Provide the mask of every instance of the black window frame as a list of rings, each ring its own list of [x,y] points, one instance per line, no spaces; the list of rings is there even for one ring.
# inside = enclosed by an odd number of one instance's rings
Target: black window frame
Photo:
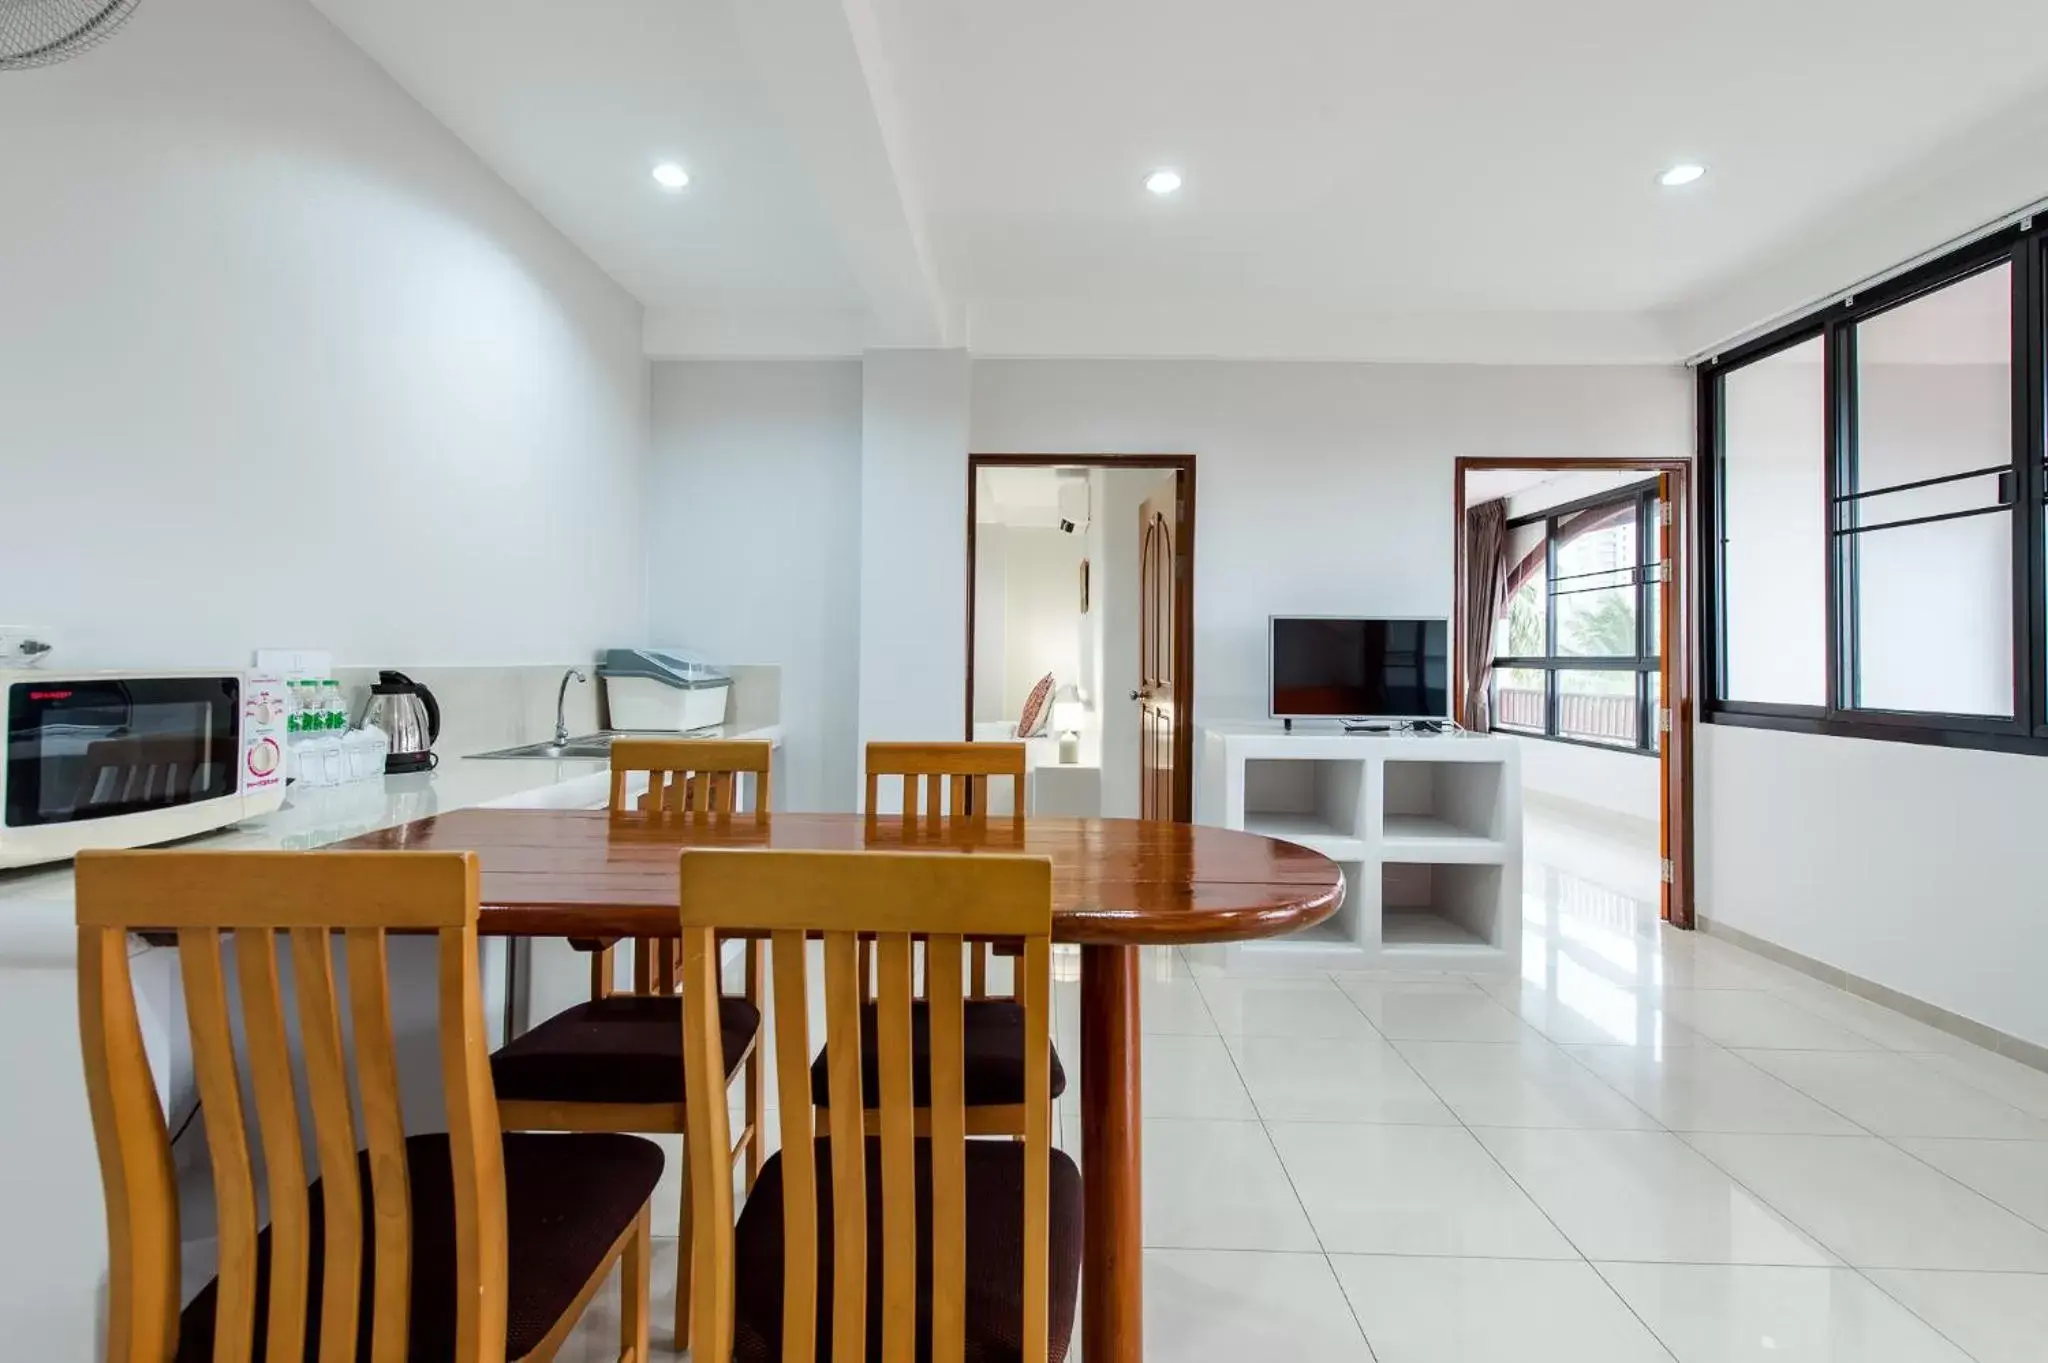
[[[1543,732],[1494,724],[1501,733],[1617,753],[1659,757],[1662,733],[1658,722],[1661,699],[1652,695],[1652,681],[1661,677],[1663,641],[1653,650],[1650,640],[1660,620],[1661,562],[1658,553],[1661,524],[1658,476],[1508,520],[1508,531],[1543,524],[1545,628],[1546,654],[1537,656],[1502,655],[1493,657],[1488,682],[1490,712],[1498,717],[1499,707],[1492,700],[1502,668],[1545,672]],[[1558,653],[1557,585],[1557,548],[1563,521],[1583,513],[1633,504],[1635,513],[1636,654],[1632,656],[1589,656]],[[1634,671],[1637,739],[1632,746],[1573,737],[1558,732],[1558,671]]]
[[[1700,582],[1699,586],[1701,717],[1703,722],[1884,741],[2048,755],[2048,553],[2043,553],[2048,520],[2044,408],[2048,408],[2048,222],[2029,218],[1914,267],[1882,283],[1782,325],[1697,365]],[[1861,494],[1851,491],[1858,449],[1855,332],[1857,324],[2003,264],[2011,267],[2012,450],[1998,494],[2012,514],[2013,716],[1868,709],[1849,703],[1856,680],[1854,533],[1842,534],[1837,511]],[[1721,401],[1725,378],[1750,364],[1819,337],[1822,341],[1824,380],[1823,497],[1813,511],[1828,538],[1825,573],[1825,706],[1732,700],[1726,695],[1725,466]]]

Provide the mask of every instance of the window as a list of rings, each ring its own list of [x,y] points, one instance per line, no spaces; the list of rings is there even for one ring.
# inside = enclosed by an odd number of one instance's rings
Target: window
[[[1719,385],[1723,418],[1721,557],[1728,628],[1723,656],[1727,697],[1745,701],[1819,706],[1826,703],[1826,594],[1827,528],[1819,513],[1825,498],[1825,373],[1822,340],[1817,336],[1727,374]]]
[[[2044,515],[2044,352],[2048,352],[2048,229],[2021,225],[1982,240],[1701,366],[1704,573],[1702,582],[1704,717],[1709,721],[2048,754],[2044,685],[2048,678],[2048,515]]]
[[[1656,555],[1657,503],[1655,482],[1610,492],[1513,521],[1509,527],[1509,582],[1495,636],[1496,663],[1491,680],[1493,725],[1500,730],[1638,751],[1656,751],[1659,742],[1654,713],[1659,664]]]

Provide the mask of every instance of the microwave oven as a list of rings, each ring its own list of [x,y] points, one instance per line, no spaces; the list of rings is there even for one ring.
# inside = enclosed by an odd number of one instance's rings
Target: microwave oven
[[[0,670],[0,704],[4,704],[4,751],[0,751],[0,869],[66,860],[82,850],[146,846],[202,834],[278,809],[285,792],[284,746],[288,704],[281,679],[238,672],[66,672]]]

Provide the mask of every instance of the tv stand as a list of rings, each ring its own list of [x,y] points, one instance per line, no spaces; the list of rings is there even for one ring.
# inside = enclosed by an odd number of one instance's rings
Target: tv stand
[[[1259,833],[1323,852],[1343,868],[1347,898],[1330,920],[1292,936],[1216,949],[1267,959],[1292,953],[1334,968],[1355,967],[1514,973],[1520,969],[1522,866],[1520,748],[1512,738],[1462,733],[1296,731],[1268,720],[1202,725],[1196,817],[1202,823]]]

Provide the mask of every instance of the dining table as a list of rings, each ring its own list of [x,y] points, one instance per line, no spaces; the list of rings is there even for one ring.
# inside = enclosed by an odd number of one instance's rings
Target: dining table
[[[1141,1363],[1142,1349],[1141,948],[1245,941],[1287,934],[1321,923],[1342,905],[1346,882],[1337,864],[1313,849],[1261,835],[1196,824],[1125,819],[1037,818],[937,825],[913,818],[868,814],[773,813],[770,817],[471,807],[358,836],[339,848],[473,851],[481,868],[479,932],[510,937],[634,938],[679,936],[679,853],[688,848],[757,848],[779,850],[910,850],[1046,856],[1052,863],[1055,942],[1079,945],[1081,1165],[1084,1179],[1081,1346],[1088,1363]]]

